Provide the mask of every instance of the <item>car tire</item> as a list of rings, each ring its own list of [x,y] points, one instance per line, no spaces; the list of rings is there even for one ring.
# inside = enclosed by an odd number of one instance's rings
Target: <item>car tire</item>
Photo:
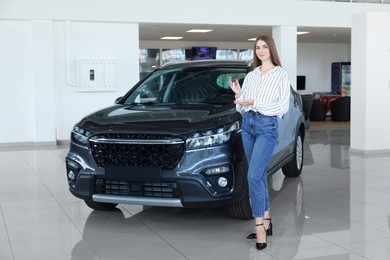
[[[248,188],[247,182],[245,179],[244,189],[244,193],[245,193],[241,201],[235,203],[229,206],[228,210],[230,215],[234,218],[236,219],[245,220],[253,219],[251,206],[250,204]]]
[[[292,160],[282,167],[282,171],[285,176],[288,177],[299,177],[302,171],[304,154],[303,141],[303,135],[302,131],[299,131],[296,137],[295,141],[294,150],[294,154]]]
[[[87,206],[95,210],[99,210],[108,211],[115,210],[118,204],[110,203],[105,203],[95,202],[91,200],[84,200]]]

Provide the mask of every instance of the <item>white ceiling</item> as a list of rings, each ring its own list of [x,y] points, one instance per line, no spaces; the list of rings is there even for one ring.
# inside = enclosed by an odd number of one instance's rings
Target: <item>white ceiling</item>
[[[150,23],[140,24],[140,41],[160,41],[160,38],[164,36],[181,36],[184,38],[180,41],[207,42],[245,42],[250,38],[254,38],[261,34],[272,34],[272,26],[257,26],[235,25],[196,24],[172,24]],[[311,43],[350,43],[351,39],[351,28],[335,28],[313,27],[298,27],[298,31],[309,31],[309,34],[302,35],[298,35],[298,42]],[[191,29],[213,29],[213,31],[208,33],[188,33],[186,31]]]

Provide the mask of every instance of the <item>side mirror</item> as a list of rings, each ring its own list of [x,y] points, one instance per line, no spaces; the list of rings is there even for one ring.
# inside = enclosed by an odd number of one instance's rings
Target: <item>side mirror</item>
[[[115,104],[119,104],[117,103],[122,99],[122,95],[121,97],[117,97],[114,102]]]

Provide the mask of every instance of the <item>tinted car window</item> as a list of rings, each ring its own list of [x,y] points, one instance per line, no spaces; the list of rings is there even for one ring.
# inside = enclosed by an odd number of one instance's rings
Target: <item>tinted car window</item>
[[[244,78],[247,71],[245,69],[229,68],[202,68],[196,67],[194,68],[178,69],[159,71],[151,75],[146,79],[126,97],[124,104],[167,103],[181,104],[194,103],[225,104],[234,101],[234,95],[229,86],[229,81],[233,76],[239,80]]]

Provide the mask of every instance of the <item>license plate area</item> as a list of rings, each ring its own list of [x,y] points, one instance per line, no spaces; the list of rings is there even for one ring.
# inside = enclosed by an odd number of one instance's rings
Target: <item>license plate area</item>
[[[125,166],[106,166],[105,171],[106,179],[111,180],[120,180],[134,182],[161,182],[161,167],[147,167]]]

